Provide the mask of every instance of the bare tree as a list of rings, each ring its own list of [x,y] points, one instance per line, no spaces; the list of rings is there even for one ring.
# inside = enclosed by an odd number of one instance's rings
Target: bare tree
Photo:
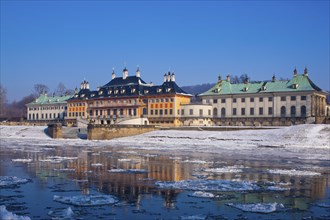
[[[49,89],[46,85],[42,84],[35,84],[34,87],[34,96],[37,97],[41,95],[41,94],[45,94],[49,93],[50,90]]]
[[[63,96],[65,95],[67,90],[65,86],[61,81],[58,85],[56,90],[55,91],[55,95],[59,96]]]
[[[7,93],[5,88],[0,84],[0,118],[4,118],[6,117],[7,109]]]

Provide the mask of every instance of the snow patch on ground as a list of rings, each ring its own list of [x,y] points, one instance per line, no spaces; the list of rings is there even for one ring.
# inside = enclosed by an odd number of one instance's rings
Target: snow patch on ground
[[[27,216],[20,216],[8,211],[7,212],[6,206],[2,205],[1,207],[0,205],[0,219],[5,220],[31,220],[31,218]]]
[[[295,170],[296,169],[286,170],[276,169],[272,170],[270,169],[269,168],[268,173],[275,174],[285,175],[296,176],[314,176],[321,175],[321,173],[311,171]]]
[[[75,196],[67,197],[54,195],[53,200],[61,203],[78,206],[96,206],[113,204],[117,202],[118,202],[118,199],[116,197],[109,195],[89,195]]]
[[[282,208],[285,207],[281,204],[277,204],[276,202],[274,203],[251,203],[243,204],[239,203],[233,204],[235,203],[230,203],[226,204],[226,205],[234,207],[246,212],[251,212],[264,213],[268,213],[275,212],[278,208]]]

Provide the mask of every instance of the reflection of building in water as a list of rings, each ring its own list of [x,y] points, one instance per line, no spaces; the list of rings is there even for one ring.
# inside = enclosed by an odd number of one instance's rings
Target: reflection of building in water
[[[122,153],[108,152],[99,153],[90,151],[81,151],[78,149],[71,151],[67,148],[65,153],[62,149],[48,152],[37,152],[21,153],[20,158],[28,158],[33,159],[34,163],[28,163],[29,171],[34,171],[39,178],[46,182],[49,176],[68,176],[68,179],[81,180],[88,180],[88,183],[77,183],[83,193],[88,193],[91,186],[95,186],[100,191],[115,195],[126,201],[134,201],[138,202],[140,194],[144,194],[157,193],[164,197],[164,206],[170,208],[174,205],[175,197],[181,191],[169,190],[160,190],[154,186],[154,181],[176,181],[190,179],[193,172],[194,165],[190,163],[183,163],[170,159],[166,156],[135,155]],[[280,193],[288,200],[287,203],[301,209],[311,200],[319,199],[324,197],[327,187],[329,187],[329,179],[324,176],[311,177],[307,176],[291,176],[266,173],[266,168],[273,169],[280,167],[265,161],[244,161],[244,167],[257,168],[251,172],[235,173],[217,173],[207,179],[218,179],[229,180],[238,179],[259,182],[291,183],[287,186],[291,189]],[[273,202],[272,197],[269,193],[249,193],[242,196],[242,202]],[[40,162],[55,154],[56,155],[66,155],[71,158],[78,154],[78,159],[65,161],[60,163],[44,162]],[[107,171],[111,169],[143,169],[149,172],[136,174],[128,173],[111,173]],[[74,169],[74,172],[67,173],[55,172],[54,169]],[[283,170],[293,168],[289,166],[281,165]],[[228,161],[228,165],[232,162],[237,165],[237,161]],[[264,170],[262,173],[260,169]]]

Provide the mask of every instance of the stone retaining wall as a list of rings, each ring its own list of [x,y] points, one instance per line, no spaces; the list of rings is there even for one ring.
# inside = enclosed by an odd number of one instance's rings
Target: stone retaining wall
[[[50,137],[55,139],[62,138],[63,138],[62,125],[61,123],[55,123],[51,124],[48,124],[48,127],[47,132]]]
[[[90,140],[109,140],[115,138],[137,135],[148,132],[153,131],[159,129],[154,126],[150,125],[99,125],[89,124],[87,130],[87,138]]]

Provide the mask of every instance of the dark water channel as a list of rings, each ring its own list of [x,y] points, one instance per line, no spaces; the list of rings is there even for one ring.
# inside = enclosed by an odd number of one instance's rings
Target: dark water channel
[[[32,219],[330,219],[330,201],[329,172],[328,162],[320,161],[306,163],[302,161],[268,160],[227,157],[223,158],[219,155],[185,155],[162,152],[140,151],[107,147],[102,148],[56,147],[47,146],[38,151],[1,148],[0,176],[12,176],[29,179],[25,184],[0,185],[0,206],[5,206],[8,211],[20,215],[28,216]],[[54,201],[58,197],[70,197],[83,195],[111,195],[117,201],[105,205],[83,206],[68,202]],[[269,213],[262,213],[239,209],[237,204],[251,204],[254,209],[256,204],[271,204],[277,209]],[[294,175],[294,170],[312,172],[299,175]],[[269,171],[289,170],[289,173],[278,173]],[[316,171],[321,175],[312,175]]]

